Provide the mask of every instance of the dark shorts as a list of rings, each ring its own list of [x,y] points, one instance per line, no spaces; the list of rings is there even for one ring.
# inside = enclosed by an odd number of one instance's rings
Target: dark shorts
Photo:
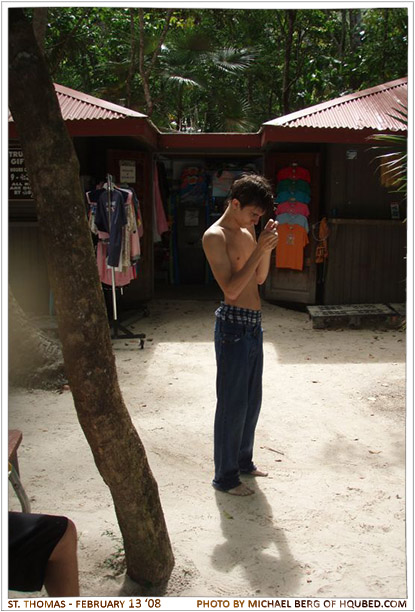
[[[44,582],[46,567],[49,557],[67,529],[68,521],[67,517],[15,512],[9,512],[9,589],[24,592],[40,591]]]

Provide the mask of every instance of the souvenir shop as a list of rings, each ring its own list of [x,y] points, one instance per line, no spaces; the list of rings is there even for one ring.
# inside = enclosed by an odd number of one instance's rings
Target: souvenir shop
[[[186,287],[199,296],[201,288],[217,288],[202,249],[202,234],[223,212],[232,181],[246,171],[265,175],[272,183],[280,237],[277,249],[272,253],[270,273],[261,291],[264,298],[272,302],[303,304],[349,304],[405,301],[405,207],[374,172],[373,157],[366,140],[373,130],[284,128],[267,122],[258,133],[236,134],[200,134],[162,133],[142,115],[117,106],[118,117],[107,121],[66,121],[79,159],[86,211],[97,260],[97,265],[109,313],[114,307],[125,311],[137,309],[159,295],[160,288],[173,288],[178,297]],[[9,192],[9,278],[16,297],[25,310],[41,313],[53,312],[53,308],[34,205],[18,140],[11,125],[9,152],[10,187]],[[98,106],[105,112],[114,113],[114,105],[65,89],[64,94],[72,96],[77,103]]]
[[[167,284],[180,286],[187,285],[216,285],[202,249],[202,236],[207,227],[221,216],[234,179],[246,172],[264,174],[272,184],[274,196],[274,214],[279,222],[281,238],[277,251],[272,254],[271,272],[263,290],[266,297],[277,300],[307,303],[314,303],[318,268],[314,253],[318,239],[321,201],[320,192],[320,146],[308,146],[305,151],[298,151],[298,146],[285,145],[281,150],[264,153],[259,147],[252,146],[249,155],[238,152],[228,153],[224,147],[218,151],[215,134],[205,135],[203,141],[204,155],[198,147],[197,138],[193,137],[194,150],[183,155],[162,153],[157,154],[158,175],[170,230],[155,247],[155,288]],[[232,146],[233,135],[228,135],[228,146]]]
[[[151,151],[146,150],[139,142],[123,137],[74,137],[73,141],[80,164],[81,187],[85,200],[85,209],[97,262],[97,266],[110,319],[114,313],[142,308],[151,299],[153,290],[153,219],[157,219],[157,212],[153,211],[152,174],[153,163]],[[10,183],[9,216],[9,278],[15,297],[26,311],[37,315],[54,314],[54,296],[50,289],[34,202],[22,163],[22,176]],[[19,145],[16,140],[9,148],[23,159]]]

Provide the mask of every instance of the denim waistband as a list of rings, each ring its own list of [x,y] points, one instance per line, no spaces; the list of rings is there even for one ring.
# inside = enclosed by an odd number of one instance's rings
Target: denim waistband
[[[221,320],[243,325],[255,326],[261,324],[261,311],[248,309],[230,305],[221,302],[221,304],[215,312],[216,317]]]

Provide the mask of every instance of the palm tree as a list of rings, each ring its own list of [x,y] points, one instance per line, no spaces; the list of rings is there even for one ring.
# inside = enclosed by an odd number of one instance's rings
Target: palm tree
[[[173,33],[161,50],[160,61],[163,83],[163,97],[169,100],[170,108],[175,107],[175,114],[171,116],[168,127],[188,131],[244,131],[251,128],[249,120],[249,105],[243,95],[234,96],[229,93],[235,90],[238,78],[248,70],[256,55],[252,50],[229,47],[219,48],[213,44],[212,40],[192,29],[184,29]]]
[[[376,134],[370,138],[386,144],[372,148],[381,152],[376,159],[380,160],[379,166],[383,172],[383,175],[387,177],[387,184],[391,186],[393,192],[402,193],[406,198],[407,188],[407,136],[402,134]],[[408,119],[407,108],[404,104],[400,103],[400,108],[394,109],[394,114],[389,115],[400,122],[407,128]]]

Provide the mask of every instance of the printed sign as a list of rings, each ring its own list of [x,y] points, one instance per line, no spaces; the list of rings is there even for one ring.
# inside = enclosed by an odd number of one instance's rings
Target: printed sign
[[[21,199],[25,200],[33,198],[29,181],[26,169],[22,150],[18,147],[9,149],[9,199]]]
[[[131,183],[136,184],[136,162],[133,160],[120,160],[120,183]]]

